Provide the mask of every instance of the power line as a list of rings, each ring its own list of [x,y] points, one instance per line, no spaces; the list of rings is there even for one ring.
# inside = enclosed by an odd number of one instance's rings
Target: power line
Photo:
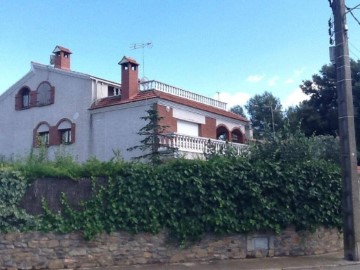
[[[353,44],[349,41],[349,44],[356,50],[360,53],[360,49],[359,49]]]
[[[346,5],[346,9],[349,10],[345,13],[350,12],[355,9],[359,9],[360,5],[360,4],[356,5],[356,6],[352,8],[348,8]]]
[[[346,5],[346,8],[351,15],[360,26],[360,22],[353,13],[352,10],[356,9],[358,9],[356,8],[360,6],[360,4],[358,5],[357,6],[353,8],[348,8]]]

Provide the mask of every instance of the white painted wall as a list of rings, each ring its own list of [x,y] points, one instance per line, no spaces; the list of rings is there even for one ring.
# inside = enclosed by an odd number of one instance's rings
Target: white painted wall
[[[26,78],[13,86],[0,97],[0,154],[7,156],[23,156],[28,155],[32,147],[33,137],[33,129],[42,121],[48,122],[51,126],[55,126],[61,118],[67,118],[76,124],[76,139],[75,144],[67,146],[63,146],[65,152],[69,152],[75,155],[79,161],[83,161],[88,157],[89,117],[88,109],[91,105],[92,87],[90,78],[79,74],[68,75],[71,73],[38,64],[33,64],[32,71]],[[33,108],[17,111],[15,109],[15,97],[18,91],[24,86],[28,86],[31,90],[35,90],[42,81],[49,81],[55,88],[55,102],[51,105],[40,107],[31,107]],[[51,157],[60,147],[51,145],[48,150]]]
[[[138,102],[132,102],[118,106],[114,106],[92,110],[88,110],[95,100],[107,96],[107,84],[114,84],[103,80],[101,85],[100,80],[80,73],[64,71],[47,66],[33,63],[31,71],[0,96],[0,155],[10,156],[25,156],[30,153],[33,142],[33,130],[40,122],[45,121],[54,127],[62,118],[67,118],[76,124],[76,134],[75,143],[71,145],[51,146],[47,149],[51,157],[58,151],[73,155],[80,163],[95,155],[99,160],[110,160],[113,156],[113,150],[120,150],[125,160],[143,154],[139,151],[127,152],[127,148],[140,144],[141,137],[136,133],[147,123],[141,117],[146,115],[146,111],[154,102],[173,108],[174,115],[179,121],[183,121],[179,129],[190,135],[195,135],[195,125],[205,123],[205,115],[214,118],[218,124],[225,124],[230,130],[234,127],[240,127],[243,132],[245,123],[194,108],[168,101],[157,99],[146,100]],[[55,89],[55,104],[18,111],[15,110],[15,96],[23,86],[28,86],[31,90],[35,90],[42,81],[48,81]]]
[[[113,156],[113,150],[120,150],[122,155],[125,160],[130,160],[132,157],[142,155],[141,151],[134,151],[130,152],[125,149],[138,145],[139,145],[142,138],[137,134],[141,128],[145,126],[148,123],[140,118],[146,115],[146,111],[155,100],[151,100],[149,101],[145,101],[133,103],[129,103],[119,106],[115,106],[103,108],[91,111],[91,117],[92,121],[91,130],[92,137],[91,138],[91,153],[99,159],[102,160],[110,160]]]

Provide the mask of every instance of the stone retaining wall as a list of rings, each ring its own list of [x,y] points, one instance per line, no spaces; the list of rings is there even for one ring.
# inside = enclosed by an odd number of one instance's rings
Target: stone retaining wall
[[[342,237],[336,229],[328,229],[320,228],[315,233],[297,232],[292,228],[288,228],[278,235],[270,234],[259,234],[219,236],[208,235],[198,242],[182,248],[168,240],[164,232],[157,235],[145,234],[132,235],[127,233],[114,233],[110,235],[104,234],[98,236],[93,240],[88,242],[78,233],[62,235],[58,234],[33,232],[27,233],[12,233],[0,235],[0,269],[56,269],[85,267],[114,266],[140,264],[167,263],[235,259],[245,258],[249,257],[314,255],[338,251],[342,249]]]

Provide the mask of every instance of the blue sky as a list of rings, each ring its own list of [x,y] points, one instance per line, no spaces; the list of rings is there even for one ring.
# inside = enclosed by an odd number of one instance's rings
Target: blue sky
[[[130,44],[152,41],[153,47],[144,49],[145,59],[145,74],[147,78],[156,80],[207,96],[216,98],[219,91],[221,100],[229,103],[229,107],[235,104],[243,104],[252,96],[268,91],[280,98],[284,106],[298,103],[303,98],[299,86],[303,80],[308,79],[324,65],[329,63],[328,49],[329,45],[328,23],[331,13],[327,0],[146,0],[94,0],[90,1],[76,0],[49,1],[41,0],[0,0],[0,75],[0,94],[8,88],[30,70],[30,61],[49,64],[49,56],[56,45],[67,47],[73,51],[71,69],[114,81],[120,81],[120,67],[116,64],[124,55],[132,57],[142,64],[142,50],[130,50]],[[360,55],[360,26],[352,17],[348,16],[350,44],[350,55],[357,60]],[[360,0],[346,0],[347,6],[353,7],[360,3]],[[354,12],[360,19],[360,9]]]

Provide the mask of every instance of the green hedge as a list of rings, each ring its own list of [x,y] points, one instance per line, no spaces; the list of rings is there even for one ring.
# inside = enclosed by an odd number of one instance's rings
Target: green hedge
[[[176,160],[154,168],[147,165],[135,163],[118,163],[117,174],[108,177],[108,185],[101,188],[92,199],[84,203],[82,211],[75,211],[68,206],[65,198],[63,198],[64,210],[62,214],[54,214],[47,210],[42,220],[41,230],[66,232],[82,230],[88,239],[103,231],[109,232],[122,230],[136,233],[141,231],[155,233],[165,228],[175,237],[181,241],[200,238],[204,233],[239,233],[266,230],[273,230],[277,232],[289,225],[294,225],[299,229],[312,230],[320,226],[341,228],[341,180],[338,166],[330,162],[322,160],[304,161],[284,167],[279,163],[266,160],[252,161],[244,156],[236,158],[215,158],[208,161],[194,160]]]
[[[172,236],[182,241],[201,238],[204,233],[242,233],[266,230],[278,231],[290,225],[294,225],[301,230],[313,230],[320,226],[340,228],[342,223],[341,206],[341,179],[338,161],[338,141],[333,138],[306,138],[300,133],[294,134],[280,134],[263,143],[252,146],[245,156],[235,156],[232,151],[223,151],[223,156],[211,153],[208,161],[177,159],[155,167],[139,163],[127,163],[118,158],[108,162],[102,162],[92,159],[83,164],[77,164],[70,157],[58,156],[55,161],[48,161],[41,155],[32,155],[26,160],[0,166],[0,231],[22,230],[31,229],[62,232],[82,231],[88,240],[98,233],[119,231],[156,233],[163,229],[168,230]],[[94,195],[91,199],[81,204],[81,211],[69,207],[65,195],[62,199],[63,207],[62,213],[52,213],[43,200],[44,215],[35,218],[28,215],[16,206],[26,190],[27,182],[40,177],[67,177],[76,179],[85,177],[93,179]],[[99,187],[99,183],[105,179],[107,184]]]

